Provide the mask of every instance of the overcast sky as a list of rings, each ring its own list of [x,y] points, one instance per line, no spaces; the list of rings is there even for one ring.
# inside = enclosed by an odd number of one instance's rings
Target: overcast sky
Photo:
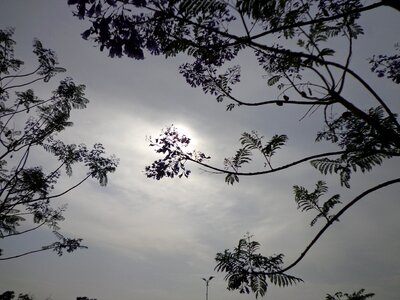
[[[74,126],[61,135],[66,142],[93,144],[101,141],[108,151],[121,159],[116,173],[110,176],[108,187],[102,188],[93,180],[56,201],[69,204],[61,232],[82,238],[89,248],[59,257],[45,252],[10,261],[0,262],[0,293],[9,290],[32,294],[38,299],[70,300],[82,296],[104,300],[196,300],[205,298],[205,285],[201,278],[212,275],[217,276],[210,284],[210,299],[253,299],[254,295],[242,295],[226,290],[223,274],[214,272],[216,253],[235,246],[239,239],[249,232],[261,243],[263,254],[286,253],[285,262],[290,263],[299,255],[318,230],[308,226],[313,215],[297,211],[292,192],[292,185],[303,185],[310,189],[321,176],[309,163],[275,175],[241,179],[240,185],[228,186],[222,176],[207,174],[193,166],[193,174],[189,179],[156,181],[146,178],[143,172],[145,166],[158,158],[145,140],[146,136],[157,136],[162,128],[174,124],[192,137],[195,147],[212,157],[211,163],[221,167],[223,159],[234,154],[241,133],[254,129],[266,136],[286,133],[289,137],[288,145],[276,161],[276,165],[319,152],[314,143],[316,131],[322,127],[318,113],[299,121],[305,113],[303,109],[272,107],[246,108],[225,112],[225,105],[216,103],[215,99],[189,87],[178,73],[178,65],[185,60],[184,56],[169,60],[158,57],[149,57],[143,61],[110,58],[89,42],[81,39],[80,34],[86,29],[85,24],[74,17],[65,0],[0,0],[0,28],[15,27],[16,56],[26,62],[26,70],[33,66],[32,39],[37,38],[57,53],[61,65],[67,69],[67,73],[53,79],[53,86],[67,75],[87,86],[86,95],[90,102],[88,108],[73,114]],[[326,293],[351,292],[363,288],[376,294],[375,299],[395,300],[400,298],[400,223],[398,219],[400,186],[396,185],[367,197],[350,210],[327,233],[291,273],[304,279],[305,283],[289,288],[270,287],[265,299],[282,300],[292,299],[301,300],[324,299]],[[400,32],[399,14],[389,9],[380,9],[377,15],[367,15],[363,20],[368,35],[356,41],[353,64],[386,99],[396,112],[400,111],[398,86],[383,82],[368,73],[367,57],[379,52],[391,52]],[[351,191],[340,188],[336,177],[323,177],[332,187],[332,192],[341,192],[343,202],[347,202],[371,185],[382,182],[398,172],[400,164],[394,159],[370,173],[353,178]],[[258,67],[252,58],[244,54],[239,61],[247,76],[237,93],[249,99],[274,97],[265,87],[265,80],[250,71]],[[15,252],[35,248],[53,240],[51,232],[44,230],[28,236],[1,243],[0,248]],[[50,87],[40,84],[33,88],[41,95],[50,95]],[[350,97],[363,97],[351,84],[345,91]],[[37,162],[49,166],[46,158],[37,156]],[[70,181],[78,180],[80,173],[78,169]]]

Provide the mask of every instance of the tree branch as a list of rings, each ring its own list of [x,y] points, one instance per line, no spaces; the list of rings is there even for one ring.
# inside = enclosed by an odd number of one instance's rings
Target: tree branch
[[[382,2],[395,2],[397,0],[384,0],[381,2],[379,2],[357,9],[351,10],[345,13],[343,13],[327,17],[322,17],[318,19],[314,20],[299,22],[292,24],[275,28],[268,31],[263,32],[259,34],[252,36],[251,37],[252,40],[285,30],[311,25],[319,23],[323,23],[328,21],[332,21],[336,19],[363,12],[377,8],[386,4]]]
[[[304,158],[282,166],[269,170],[254,172],[236,172],[218,168],[198,161],[194,159],[183,153],[182,153],[186,159],[204,167],[208,169],[210,169],[216,171],[221,174],[231,174],[241,176],[249,176],[262,175],[277,172],[294,166],[313,159],[325,157],[330,156],[334,156],[346,153],[349,153],[346,151],[337,151],[335,152],[328,152],[314,155],[310,156]]]
[[[0,257],[0,261],[13,259],[25,256],[31,254],[44,251],[50,250],[53,248],[47,247],[43,247],[40,249],[34,250],[23,253],[18,255],[6,257],[4,258]]]
[[[11,236],[15,236],[27,233],[35,230],[41,227],[47,223],[48,222],[43,222],[36,226],[26,230],[18,232],[12,233],[6,235],[2,235],[2,238],[11,237]]]
[[[400,183],[400,178],[395,178],[397,179],[390,180],[375,186],[367,190],[360,194],[351,201],[346,205],[335,215],[328,221],[326,225],[322,228],[297,259],[293,263],[276,273],[283,273],[291,269],[295,266],[304,258],[307,253],[319,239],[324,233],[334,222],[338,220],[341,215],[342,215],[351,207],[356,203],[369,194],[383,188],[393,184]]]

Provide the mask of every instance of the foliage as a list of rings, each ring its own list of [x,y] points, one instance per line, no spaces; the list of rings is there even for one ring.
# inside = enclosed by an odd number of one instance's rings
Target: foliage
[[[7,291],[2,294],[0,294],[0,300],[13,300],[15,297],[15,292],[13,291]],[[27,294],[24,294],[20,293],[16,299],[17,300],[35,300],[35,297],[31,295]],[[52,298],[48,297],[44,300],[52,300]]]
[[[363,289],[362,289],[357,292],[355,292],[351,294],[339,292],[335,293],[333,296],[327,293],[326,300],[364,300],[370,298],[371,298],[375,295],[373,293],[369,293],[365,294],[365,290]]]
[[[162,132],[158,138],[154,139],[151,137],[148,138],[149,146],[156,148],[155,152],[164,154],[165,157],[156,161],[151,165],[146,167],[145,170],[147,177],[159,180],[165,176],[172,178],[177,175],[180,179],[183,176],[188,177],[190,174],[190,170],[185,169],[185,161],[190,160],[200,162],[210,158],[203,153],[198,151],[184,152],[183,148],[187,147],[190,143],[190,139],[185,135],[181,135],[173,125],[171,125]]]
[[[15,43],[12,39],[13,30],[0,30],[0,146],[1,150],[0,161],[0,238],[4,239],[14,236],[26,234],[43,226],[48,226],[54,233],[58,241],[38,249],[25,252],[14,256],[0,257],[0,261],[42,251],[51,250],[62,256],[64,251],[71,252],[79,248],[86,248],[81,245],[82,240],[78,238],[66,238],[59,231],[59,222],[64,220],[63,213],[67,206],[53,207],[54,199],[59,198],[78,186],[91,177],[97,179],[102,186],[107,185],[107,177],[110,172],[114,172],[119,160],[113,157],[104,157],[105,152],[103,147],[100,143],[96,144],[90,149],[84,145],[64,144],[56,135],[74,124],[68,120],[73,109],[84,109],[89,101],[84,96],[85,85],[76,85],[70,77],[61,81],[48,99],[42,99],[34,93],[33,89],[21,90],[39,81],[47,83],[51,78],[66,69],[58,67],[57,57],[52,50],[44,48],[40,41],[34,40],[33,51],[38,60],[38,66],[34,71],[27,73],[22,73],[23,61],[14,58],[14,47]],[[63,167],[68,176],[72,175],[72,167],[80,162],[87,168],[87,175],[77,183],[61,192],[56,190],[57,183],[61,176]],[[40,151],[48,152],[50,165],[46,166],[35,165],[32,155]],[[24,124],[18,129],[17,124]],[[55,163],[50,163],[53,156]],[[52,169],[48,170],[52,164]]]
[[[372,57],[369,62],[372,66],[371,71],[375,72],[379,77],[383,77],[386,75],[387,78],[398,84],[400,83],[400,54],[391,55],[391,56],[380,54]],[[396,43],[395,48],[398,53],[400,53],[400,45]]]
[[[372,13],[384,5],[400,12],[400,4],[394,0],[371,1],[351,0],[272,0],[268,1],[250,0],[206,0],[200,1],[178,0],[67,0],[75,9],[74,14],[82,19],[87,18],[92,24],[81,36],[99,45],[101,51],[107,49],[111,57],[120,57],[124,55],[141,60],[148,54],[168,57],[184,53],[190,60],[180,66],[179,71],[191,87],[200,87],[206,93],[215,97],[218,103],[226,102],[228,112],[243,106],[257,107],[275,104],[282,109],[294,105],[306,109],[305,117],[320,112],[323,122],[322,129],[316,132],[316,142],[330,142],[336,151],[313,154],[276,166],[271,163],[272,157],[281,151],[288,138],[286,134],[275,134],[268,142],[255,131],[243,133],[239,140],[241,145],[234,155],[225,159],[223,168],[205,163],[205,155],[198,158],[183,149],[191,142],[188,137],[180,137],[168,127],[150,146],[166,156],[146,168],[146,176],[157,179],[191,174],[186,165],[189,161],[215,173],[224,174],[226,184],[238,183],[241,176],[254,176],[280,172],[307,161],[324,176],[330,174],[338,176],[340,184],[349,190],[351,178],[356,172],[369,172],[382,163],[400,156],[400,125],[393,103],[394,99],[384,100],[374,88],[358,73],[350,67],[357,38],[366,33],[359,23],[360,17],[366,12]],[[352,200],[344,201],[343,206],[338,212],[332,212],[343,198],[336,194],[321,204],[319,199],[328,191],[325,182],[321,179],[312,193],[300,186],[294,186],[295,200],[300,210],[318,212],[310,224],[315,225],[318,219],[325,219],[326,223],[294,263],[281,269],[281,256],[265,257],[254,254],[258,245],[244,239],[234,251],[217,255],[218,270],[227,273],[228,288],[241,291],[251,291],[263,296],[267,288],[266,279],[271,272],[280,276],[300,262],[309,250],[330,226],[355,203],[371,193],[400,182],[400,178],[395,177],[361,192]],[[233,60],[240,59],[239,53],[253,54],[266,80],[266,88],[277,93],[274,98],[263,100],[239,99],[235,94],[235,86],[241,83],[241,66]],[[399,83],[399,55],[377,54],[368,60],[371,71],[395,84]],[[246,171],[246,167],[251,164],[255,153],[260,154],[265,164],[260,171]],[[353,99],[345,90],[349,84],[361,95],[365,95],[365,100]],[[259,273],[248,273],[247,266],[255,260]],[[235,254],[245,255],[248,246],[253,250],[247,250],[250,260],[236,259]],[[263,265],[275,261],[275,265]]]
[[[338,158],[333,160],[326,158],[314,160],[310,163],[323,174],[332,173],[339,173],[341,184],[349,188],[350,186],[349,182],[351,177],[351,173],[355,172],[359,169],[363,172],[372,170],[373,167],[382,163],[385,158],[389,158],[394,155],[398,155],[398,144],[390,139],[382,139],[379,135],[380,133],[364,119],[362,119],[350,112],[345,112],[338,118],[331,121],[327,121],[326,129],[318,133],[316,141],[328,140],[346,151]],[[398,128],[397,122],[393,122],[390,116],[386,116],[381,106],[369,109],[368,114],[368,118],[383,128],[397,134]]]
[[[259,136],[257,132],[253,131],[250,133],[244,132],[240,140],[241,144],[243,148],[238,149],[235,156],[231,158],[225,158],[224,163],[226,170],[233,169],[237,173],[242,165],[246,163],[250,163],[251,159],[252,151],[255,150],[261,154],[266,161],[263,167],[269,166],[270,169],[273,170],[271,163],[271,157],[275,154],[276,150],[280,149],[286,143],[287,139],[287,135],[274,135],[268,143],[263,144],[263,136]],[[225,182],[232,184],[236,181],[239,182],[239,177],[235,174],[230,173],[226,175]]]
[[[340,194],[336,194],[323,203],[323,206],[319,205],[319,198],[327,192],[328,188],[325,182],[321,181],[318,181],[315,190],[311,193],[307,192],[309,191],[303,187],[295,185],[294,188],[295,200],[298,205],[298,209],[302,211],[316,210],[319,214],[311,221],[310,225],[313,226],[317,222],[319,218],[325,218],[328,223],[332,219],[333,215],[329,215],[329,211],[337,204],[342,203],[338,200],[340,199]]]
[[[7,291],[1,294],[0,295],[0,300],[13,300],[15,297],[15,292],[13,291]],[[17,300],[32,300],[35,299],[31,296],[27,294],[19,294]]]
[[[222,253],[217,253],[216,258],[217,266],[214,268],[218,271],[227,273],[225,279],[228,283],[228,290],[238,290],[242,293],[250,293],[252,290],[256,297],[265,295],[268,288],[267,277],[272,284],[284,287],[295,284],[302,281],[301,279],[291,275],[285,274],[282,269],[283,259],[284,255],[282,254],[266,257],[256,252],[259,250],[260,244],[252,240],[252,236],[248,234],[243,238],[239,240],[238,246],[232,252],[227,249]]]

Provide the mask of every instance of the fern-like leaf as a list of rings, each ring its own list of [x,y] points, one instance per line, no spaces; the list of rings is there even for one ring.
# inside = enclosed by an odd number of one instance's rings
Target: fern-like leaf
[[[302,279],[291,275],[279,273],[274,274],[268,275],[269,278],[272,283],[281,287],[287,287],[287,286],[296,284],[303,281]]]
[[[307,211],[314,210],[319,213],[311,220],[310,226],[312,226],[321,218],[325,218],[327,222],[333,217],[329,214],[330,210],[337,204],[341,203],[339,199],[340,199],[340,195],[337,194],[328,199],[322,206],[318,203],[321,196],[325,195],[328,191],[328,187],[324,181],[317,181],[315,190],[311,194],[308,190],[303,187],[299,186],[294,186],[295,201],[298,205],[298,209],[302,211]]]
[[[321,159],[313,160],[309,163],[311,163],[311,165],[323,174],[325,175],[335,173],[337,173],[337,171],[341,165],[339,160],[333,160],[326,158]]]
[[[258,296],[262,296],[261,297],[265,296],[266,292],[267,292],[268,284],[266,281],[266,278],[261,276],[259,276],[251,280],[251,285],[250,283],[251,290],[255,293],[255,297],[258,298]]]
[[[264,147],[262,151],[264,155],[270,157],[275,154],[275,151],[281,148],[281,146],[285,145],[286,142],[288,138],[287,136],[283,134],[284,135],[274,135],[271,139],[269,143]]]
[[[255,149],[262,149],[262,136],[258,136],[257,132],[253,131],[250,133],[244,132],[241,137],[240,140],[241,144],[245,147],[244,148],[252,150]]]
[[[247,235],[240,240],[237,247],[232,251],[226,250],[222,253],[218,253],[216,258],[217,264],[215,270],[227,273],[224,279],[228,281],[228,289],[233,290],[239,290],[240,293],[247,293],[254,292],[256,297],[265,295],[268,287],[267,278],[274,284],[283,287],[303,281],[301,279],[288,274],[282,273],[283,254],[266,257],[258,253],[260,245],[258,242],[251,240],[252,236]]]
[[[249,163],[251,160],[250,155],[251,157],[251,152],[250,150],[245,148],[240,148],[242,149],[237,150],[236,154],[233,159],[232,161],[235,167],[237,168],[241,167],[242,164]]]
[[[276,75],[272,77],[267,81],[268,86],[272,86],[276,84],[280,80],[282,76],[280,75]]]
[[[225,181],[228,185],[229,184],[233,185],[235,182],[239,182],[239,177],[235,174],[229,174],[225,177]]]
[[[189,0],[185,0],[180,3],[180,11],[184,12],[189,15],[196,15],[200,13],[206,13],[210,11],[220,10],[224,8],[225,4],[221,1],[217,0],[207,0],[197,1]]]

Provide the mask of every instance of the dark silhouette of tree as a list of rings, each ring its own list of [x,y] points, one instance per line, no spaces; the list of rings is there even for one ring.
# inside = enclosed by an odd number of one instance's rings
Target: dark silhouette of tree
[[[366,291],[363,289],[362,289],[357,292],[355,292],[351,294],[339,292],[335,293],[333,296],[329,294],[326,296],[326,300],[364,300],[370,298],[371,298],[375,295],[372,293],[365,294],[364,292]]]
[[[151,147],[164,156],[146,168],[146,176],[159,180],[164,177],[187,177],[191,174],[186,163],[194,163],[214,173],[224,174],[227,184],[238,183],[240,177],[272,174],[308,162],[323,175],[336,174],[342,186],[350,188],[351,177],[357,172],[368,172],[383,162],[400,156],[400,125],[396,113],[391,106],[394,99],[386,100],[352,67],[353,45],[365,29],[357,22],[364,12],[372,13],[384,7],[389,7],[400,12],[399,0],[370,1],[350,0],[231,0],[68,0],[68,4],[74,6],[76,16],[90,21],[91,25],[81,36],[99,45],[101,51],[107,49],[111,57],[126,56],[142,60],[146,54],[169,57],[183,53],[190,57],[190,61],[180,66],[180,72],[191,86],[203,88],[204,93],[214,95],[218,103],[227,102],[227,111],[245,106],[254,107],[276,105],[280,107],[296,106],[306,109],[305,117],[319,112],[323,119],[322,129],[316,132],[316,142],[330,142],[337,150],[330,152],[311,153],[282,165],[275,165],[273,160],[276,153],[284,147],[289,137],[279,133],[268,139],[256,132],[244,132],[240,138],[240,147],[233,156],[226,158],[222,167],[206,164],[208,156],[201,152],[185,151],[185,147],[190,143],[190,138],[181,134],[173,127],[168,128],[158,137],[149,139]],[[369,194],[400,182],[400,177],[394,177],[359,193],[354,199],[344,201],[338,194],[323,200],[329,189],[323,180],[318,181],[314,192],[298,185],[294,187],[295,199],[299,209],[303,211],[316,211],[312,226],[322,219],[326,223],[294,262],[283,265],[283,254],[267,257],[257,253],[258,243],[245,236],[232,252],[228,250],[217,254],[217,270],[225,272],[229,289],[264,296],[269,282],[283,287],[302,280],[286,273],[298,264],[329,227],[352,206]],[[275,98],[258,100],[240,99],[234,94],[234,87],[241,79],[240,65],[234,65],[233,61],[243,51],[252,52],[267,79],[266,86],[277,93]],[[385,78],[395,84],[400,84],[400,47],[396,45],[393,54],[379,54],[369,58],[370,69],[380,78]],[[264,160],[264,168],[254,173],[243,170],[257,152]],[[372,106],[366,107],[366,102],[351,98],[344,88],[349,85],[365,94]]]
[[[118,161],[115,157],[105,158],[102,144],[97,144],[91,149],[84,145],[64,144],[56,135],[73,125],[69,120],[72,109],[84,109],[89,101],[84,96],[85,85],[76,85],[70,77],[62,80],[48,99],[40,99],[29,86],[36,82],[48,82],[51,78],[66,69],[58,67],[57,57],[52,50],[44,48],[40,41],[34,40],[33,51],[39,61],[36,69],[26,73],[22,70],[23,61],[14,57],[14,42],[12,38],[13,30],[0,30],[0,239],[4,240],[19,235],[24,235],[47,225],[54,233],[57,239],[54,243],[13,255],[3,256],[0,248],[0,260],[7,260],[42,251],[51,250],[62,256],[64,251],[71,252],[79,248],[87,248],[81,244],[81,239],[64,237],[59,231],[59,222],[63,220],[65,206],[53,207],[53,200],[61,197],[79,186],[89,178],[95,178],[102,186],[106,185],[108,174],[115,171]],[[62,191],[54,191],[64,168],[67,175],[71,175],[75,164],[83,164],[87,170],[87,175],[78,182]],[[47,151],[50,166],[38,166],[32,158],[32,154]]]
[[[0,300],[13,300],[15,297],[15,292],[13,291],[7,291],[2,294],[0,294]],[[24,294],[20,293],[16,299],[17,300],[35,300],[35,297],[31,295],[27,294]],[[48,297],[44,300],[52,300],[52,298]]]
[[[12,291],[8,291],[4,292],[4,293],[0,295],[0,300],[11,300],[16,296],[13,294],[16,294]]]
[[[14,291],[7,291],[0,295],[0,300],[13,300],[15,298],[15,294]],[[33,300],[35,299],[31,296],[27,294],[19,294],[17,300]]]

